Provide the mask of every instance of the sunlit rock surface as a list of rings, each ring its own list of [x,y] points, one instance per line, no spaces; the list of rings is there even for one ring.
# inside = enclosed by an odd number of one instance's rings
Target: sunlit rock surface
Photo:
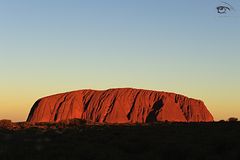
[[[145,123],[159,121],[182,122],[206,122],[213,121],[213,117],[201,100],[192,99],[182,95],[172,93],[139,89],[127,88],[118,88],[120,89],[97,90],[82,90],[63,93],[42,98],[36,101],[29,114],[27,121],[32,122],[57,122],[68,119],[79,118],[90,122],[107,123]]]

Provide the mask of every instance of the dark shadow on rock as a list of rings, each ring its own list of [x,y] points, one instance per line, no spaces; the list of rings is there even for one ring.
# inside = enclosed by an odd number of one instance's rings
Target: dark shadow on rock
[[[39,104],[41,100],[40,99],[36,101],[31,109],[31,110],[27,119],[27,121],[28,123],[31,119],[33,115],[35,110],[38,106],[38,104]]]
[[[163,101],[161,100],[156,101],[153,105],[152,110],[147,117],[146,120],[147,124],[149,122],[156,122],[157,121],[156,117],[159,111],[163,106]]]

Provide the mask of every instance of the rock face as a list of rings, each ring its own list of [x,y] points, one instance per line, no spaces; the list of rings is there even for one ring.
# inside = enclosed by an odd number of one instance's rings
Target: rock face
[[[108,123],[142,123],[160,121],[192,122],[206,122],[213,121],[213,117],[202,101],[189,98],[182,95],[171,93],[156,91],[128,88],[122,88],[118,89],[111,89],[102,91],[92,90],[82,90],[59,94],[50,96],[37,100],[30,111],[27,121],[32,122],[57,122],[63,120],[77,118],[91,122]]]

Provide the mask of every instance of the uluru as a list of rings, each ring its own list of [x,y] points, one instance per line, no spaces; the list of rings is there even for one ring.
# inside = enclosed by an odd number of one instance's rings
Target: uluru
[[[102,123],[142,123],[167,121],[172,122],[210,122],[214,120],[212,115],[208,110],[203,101],[194,99],[178,94],[159,91],[129,88],[115,88],[117,89],[99,90],[93,90],[87,89],[69,92],[53,95],[39,99],[35,103],[32,107],[27,119],[28,122],[59,122],[59,121],[77,118],[91,122]]]

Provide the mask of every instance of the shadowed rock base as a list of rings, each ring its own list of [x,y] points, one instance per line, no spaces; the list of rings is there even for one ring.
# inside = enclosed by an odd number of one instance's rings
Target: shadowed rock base
[[[89,122],[108,123],[142,123],[160,121],[183,122],[208,122],[213,121],[213,117],[202,101],[186,97],[182,95],[171,93],[139,89],[125,88],[121,88],[119,89],[112,89],[100,91],[94,90],[82,90],[65,93],[54,95],[39,99],[33,106],[29,114],[27,121],[30,122],[57,122],[69,119],[78,118]]]

